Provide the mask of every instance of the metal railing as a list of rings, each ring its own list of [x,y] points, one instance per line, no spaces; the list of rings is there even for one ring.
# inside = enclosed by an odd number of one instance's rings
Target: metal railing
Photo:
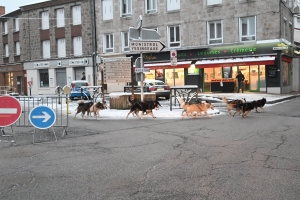
[[[8,95],[12,93],[16,93],[17,89],[13,87],[9,86],[0,86],[0,95]]]

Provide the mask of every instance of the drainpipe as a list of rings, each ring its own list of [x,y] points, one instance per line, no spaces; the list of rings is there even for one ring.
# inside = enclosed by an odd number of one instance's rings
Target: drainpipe
[[[97,84],[97,75],[96,58],[96,54],[97,44],[96,37],[95,14],[95,0],[90,0],[90,15],[91,19],[92,35],[92,56],[93,74],[93,85],[96,86]]]

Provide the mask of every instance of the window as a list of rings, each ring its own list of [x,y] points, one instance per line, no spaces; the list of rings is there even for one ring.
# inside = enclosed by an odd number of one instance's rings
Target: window
[[[43,57],[43,59],[50,58],[50,40],[44,40],[46,41],[42,41],[42,50],[43,52],[42,51]]]
[[[72,9],[72,19],[73,21],[72,20],[73,25],[76,25],[81,24],[81,6],[79,5],[75,6],[73,6]]]
[[[121,7],[120,5],[121,11],[121,17],[124,17],[132,15],[132,0],[120,0],[121,2]]]
[[[103,20],[109,20],[113,19],[113,4],[112,0],[102,0],[102,8],[103,16]]]
[[[47,69],[41,69],[40,71],[39,69],[40,81],[40,87],[49,87],[49,74]]]
[[[123,52],[128,51],[129,51],[129,37],[128,32],[122,32],[122,50]]]
[[[15,42],[15,55],[20,55],[20,42]]]
[[[177,47],[181,46],[180,35],[180,26],[170,26],[168,27],[169,43],[169,47]]]
[[[180,0],[167,0],[167,11],[178,10],[180,9]]]
[[[3,29],[1,30],[3,30],[3,34],[8,34],[8,32],[7,21],[4,21],[2,25],[3,25]]]
[[[73,48],[74,56],[81,56],[82,54],[82,36],[77,36],[79,37],[73,37]]]
[[[210,6],[211,5],[222,4],[222,0],[207,0],[207,5]]]
[[[16,18],[14,20],[14,31],[19,31],[19,20],[20,19]]]
[[[153,13],[157,12],[157,0],[146,0],[146,13]]]
[[[208,44],[216,44],[223,43],[222,34],[222,21],[215,21],[211,22],[208,22],[208,26],[207,24],[208,30],[207,29],[208,36]]]
[[[240,18],[240,23],[239,21],[240,27],[240,41],[251,41],[256,40],[256,17],[246,17],[244,18]]]
[[[104,37],[103,48],[103,52],[107,53],[111,53],[114,52],[114,45],[113,34],[105,34]]]
[[[64,27],[65,25],[64,10],[62,7],[61,9],[57,9],[56,12],[56,23],[57,27]]]
[[[66,57],[66,51],[65,38],[60,38],[62,39],[57,39],[57,49],[58,47],[57,51],[58,57]]]
[[[47,11],[45,11],[41,13],[42,22],[41,27],[43,30],[48,29],[49,29],[49,12]]]
[[[4,51],[3,57],[9,57],[9,51],[8,44],[5,44],[3,47],[3,53]]]

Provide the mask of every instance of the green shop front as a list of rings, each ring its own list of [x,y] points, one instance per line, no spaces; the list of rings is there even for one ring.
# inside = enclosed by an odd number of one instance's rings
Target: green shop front
[[[144,68],[150,68],[150,72],[145,72],[145,80],[161,80],[167,83],[169,86],[198,85],[200,91],[207,92],[236,92],[237,88],[236,77],[238,70],[244,74],[245,78],[244,86],[246,91],[255,92],[277,93],[279,94],[283,92],[282,87],[286,93],[290,92],[289,87],[291,84],[291,66],[292,58],[291,54],[292,48],[280,42],[273,42],[271,43],[265,43],[246,45],[223,46],[199,49],[177,50],[177,66],[172,66],[170,60],[170,52],[168,51],[157,53],[143,53]],[[140,54],[131,55],[136,59]]]

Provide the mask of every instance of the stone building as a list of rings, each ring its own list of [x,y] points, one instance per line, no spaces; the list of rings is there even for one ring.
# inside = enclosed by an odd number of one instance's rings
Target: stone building
[[[56,86],[61,86],[70,85],[71,81],[81,79],[84,71],[86,75],[86,79],[90,85],[94,85],[95,81],[95,72],[93,50],[94,43],[91,13],[93,13],[93,7],[90,0],[83,0],[79,1],[73,0],[52,0],[33,4],[20,6],[20,10],[22,14],[22,19],[20,19],[21,28],[23,31],[20,39],[21,43],[21,60],[25,71],[24,76],[31,85],[30,91],[30,95],[54,94]]]
[[[246,91],[274,93],[288,93],[298,89],[292,85],[299,85],[299,77],[292,74],[299,74],[299,66],[293,66],[293,17],[294,5],[292,1],[256,0],[219,0],[187,1],[173,0],[168,1],[148,0],[127,0],[121,1],[104,0],[95,2],[96,10],[97,50],[102,58],[121,56],[131,56],[135,59],[140,56],[140,52],[130,52],[130,42],[129,27],[138,28],[137,19],[141,16],[142,28],[152,29],[157,31],[162,36],[159,40],[165,44],[166,48],[158,53],[143,53],[144,67],[150,68],[150,72],[145,73],[146,79],[160,79],[171,85],[198,85],[202,91],[211,92],[236,92],[236,74],[240,70],[245,76],[244,86]],[[108,91],[122,91],[122,87],[127,83],[112,83],[108,86]],[[177,64],[175,58],[171,63],[170,52],[175,53],[173,57],[177,58]],[[157,76],[163,74],[162,78]]]

